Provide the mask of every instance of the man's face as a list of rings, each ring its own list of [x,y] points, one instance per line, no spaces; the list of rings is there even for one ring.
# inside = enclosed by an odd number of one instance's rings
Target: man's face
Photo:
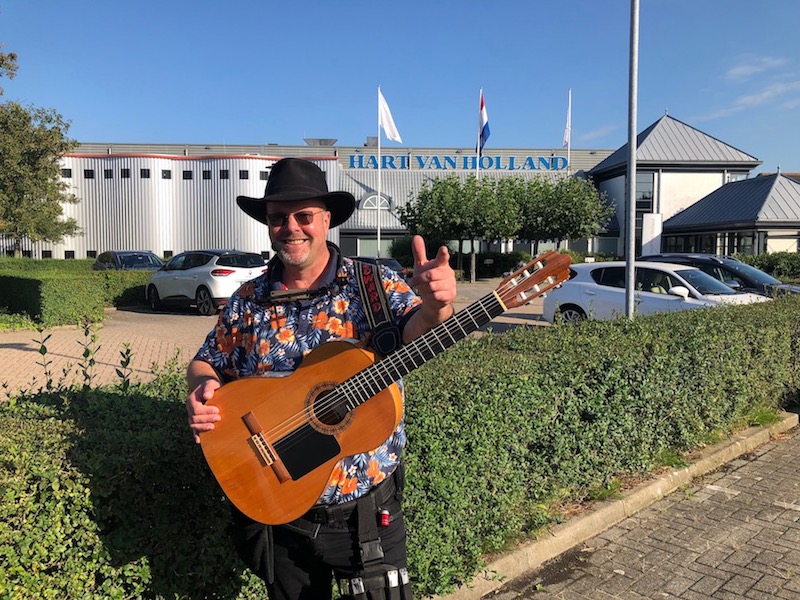
[[[330,226],[330,215],[321,199],[295,202],[267,203],[266,213],[268,222],[269,234],[272,245],[284,265],[299,268],[308,268],[316,265],[317,261],[324,261],[327,265],[326,239]]]

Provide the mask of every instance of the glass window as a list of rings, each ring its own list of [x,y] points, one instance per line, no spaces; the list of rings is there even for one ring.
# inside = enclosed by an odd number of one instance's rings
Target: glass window
[[[239,179],[241,180],[245,180],[249,179],[249,171],[245,170],[240,170],[239,173]]]
[[[625,288],[625,267],[607,267],[593,270],[591,274],[592,277],[598,284],[612,287]]]
[[[202,179],[205,180],[210,180],[211,178],[211,171],[209,170],[203,170],[202,173]]]
[[[65,169],[61,169],[61,174],[62,178],[71,178],[72,176],[72,169],[66,168]]]
[[[149,179],[151,175],[150,174],[150,169],[148,168],[143,168],[141,169],[140,170],[140,177],[144,179]]]
[[[268,179],[269,171],[260,171],[259,174],[259,178],[261,181],[265,181]]]
[[[75,254],[74,250],[66,250],[65,253],[65,259],[73,259],[75,258]]]
[[[162,179],[171,179],[171,170],[165,170],[162,170]]]
[[[104,178],[107,179],[112,179],[113,177],[113,170],[111,169],[105,169],[104,172]]]
[[[223,170],[220,170],[220,179],[224,179],[225,180],[229,179],[229,170],[225,169],[221,169]]]
[[[50,250],[43,250],[42,253],[42,257],[43,259],[47,259],[52,258],[52,251]]]
[[[130,178],[130,169],[128,168],[122,168],[120,174],[121,178],[127,179]]]
[[[87,258],[96,258],[97,256],[97,251],[95,250],[88,250],[87,253]]]
[[[84,172],[84,178],[87,179],[94,179],[94,170],[92,169],[85,169]]]
[[[192,180],[193,178],[193,172],[189,170],[184,170],[182,174],[183,180]]]

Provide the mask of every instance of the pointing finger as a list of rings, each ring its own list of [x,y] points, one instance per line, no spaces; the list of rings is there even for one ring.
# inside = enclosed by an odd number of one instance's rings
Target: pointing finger
[[[418,235],[415,235],[412,240],[412,251],[415,266],[421,266],[428,262],[424,241],[422,237]]]

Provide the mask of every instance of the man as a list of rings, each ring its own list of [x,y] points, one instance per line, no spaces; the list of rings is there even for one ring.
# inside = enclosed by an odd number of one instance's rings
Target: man
[[[293,371],[312,349],[330,340],[343,338],[370,339],[366,305],[359,294],[354,261],[341,256],[337,247],[325,241],[329,230],[347,220],[355,209],[355,198],[347,192],[328,192],[324,173],[314,163],[289,157],[274,164],[263,198],[237,197],[237,204],[250,216],[267,225],[275,256],[265,273],[236,292],[223,309],[217,324],[189,366],[187,376],[190,391],[186,403],[190,428],[197,443],[202,433],[213,429],[221,418],[218,407],[205,404],[220,386],[236,378],[262,375],[272,371]],[[405,532],[400,505],[402,486],[401,453],[405,443],[403,423],[374,451],[341,459],[314,509],[286,525],[267,527],[234,510],[233,536],[239,552],[250,568],[267,581],[270,600],[331,598],[331,578],[335,575],[345,597],[359,593],[366,566],[374,567],[376,555],[387,568],[405,575],[406,559]],[[400,332],[405,344],[452,316],[456,290],[455,278],[445,246],[429,261],[422,238],[415,236],[412,243],[415,265],[412,281],[416,294],[395,272],[382,268],[381,277],[391,319]],[[376,521],[380,527],[379,535],[374,535]],[[410,587],[403,594],[410,599]]]

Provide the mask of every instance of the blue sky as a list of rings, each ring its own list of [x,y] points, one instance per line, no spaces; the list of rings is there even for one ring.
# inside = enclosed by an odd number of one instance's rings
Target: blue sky
[[[475,146],[479,88],[483,86],[491,131],[486,148],[560,148],[563,140],[569,87],[573,89],[572,148],[616,149],[627,141],[630,2],[626,0],[513,0],[490,2],[470,0],[384,2],[378,1],[165,0],[111,1],[0,0],[0,42],[19,55],[18,77],[0,81],[7,99],[53,108],[72,122],[70,136],[81,142],[304,145],[303,138],[336,138],[339,145],[359,145],[376,133],[377,109],[376,86],[380,84],[405,146],[453,148]],[[763,161],[759,171],[800,171],[800,3],[796,0],[641,0],[637,131],[660,119],[664,112]]]

